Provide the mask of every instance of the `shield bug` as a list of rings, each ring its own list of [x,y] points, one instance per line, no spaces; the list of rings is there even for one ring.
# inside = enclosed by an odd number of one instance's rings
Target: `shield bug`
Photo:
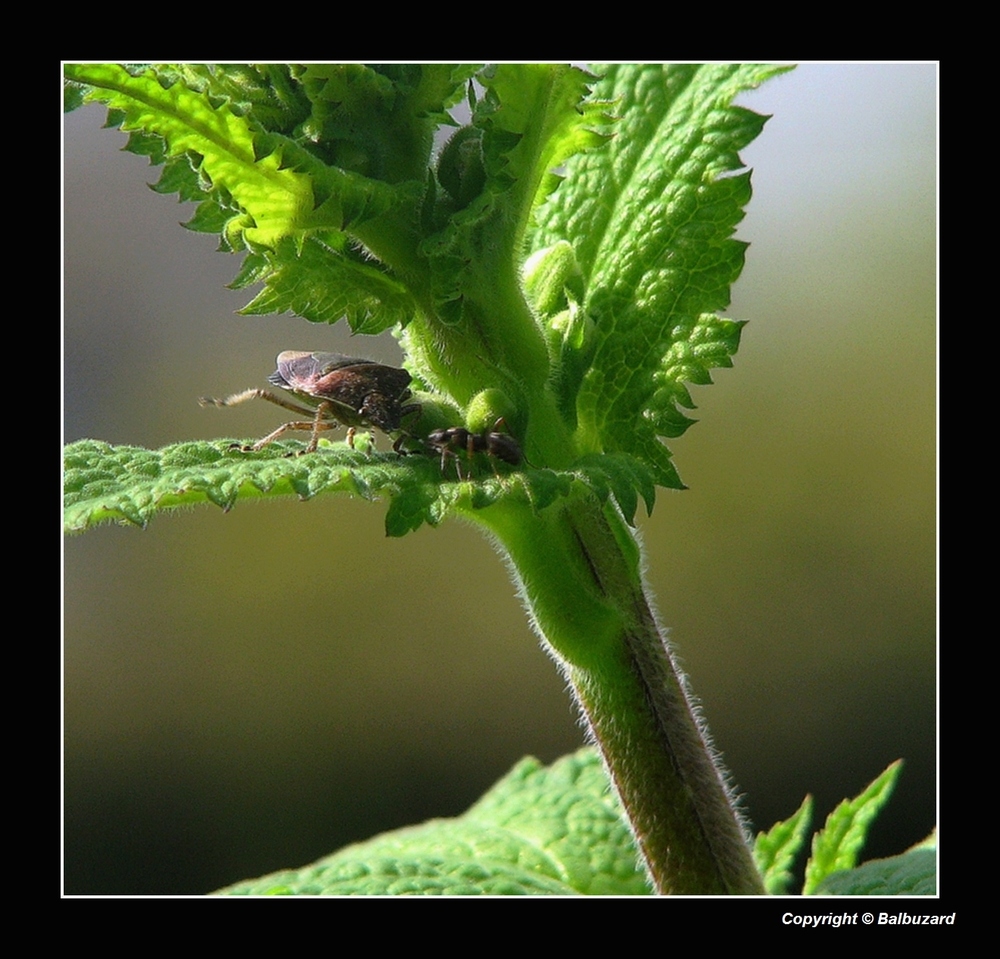
[[[222,400],[206,397],[199,400],[202,405],[233,406],[254,398],[261,398],[300,415],[311,417],[310,421],[294,421],[284,424],[244,450],[255,451],[272,442],[287,431],[310,431],[312,435],[305,454],[317,449],[319,433],[343,425],[348,428],[347,439],[352,448],[355,430],[359,427],[374,427],[389,435],[401,432],[401,421],[406,415],[419,409],[419,404],[405,404],[410,395],[411,375],[403,369],[382,365],[370,360],[323,352],[285,351],[277,356],[277,369],[268,379],[271,384],[289,392],[306,405],[301,405],[267,390],[252,388]],[[403,436],[398,436],[393,447],[398,453]]]
[[[470,460],[475,453],[485,453],[493,460],[499,459],[513,466],[519,466],[524,459],[523,451],[515,438],[506,432],[500,432],[500,427],[506,423],[501,417],[495,422],[492,430],[484,433],[474,433],[462,427],[433,430],[427,437],[428,444],[436,451],[441,453],[441,470],[445,471],[447,458],[451,455],[455,460],[458,479],[463,479],[457,450],[466,452]]]

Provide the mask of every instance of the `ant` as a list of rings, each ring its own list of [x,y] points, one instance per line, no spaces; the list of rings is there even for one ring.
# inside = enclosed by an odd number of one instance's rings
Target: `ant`
[[[515,438],[508,433],[500,431],[501,426],[506,426],[503,417],[496,419],[492,430],[482,433],[474,433],[463,427],[456,427],[434,430],[427,437],[428,444],[436,451],[441,452],[441,469],[444,474],[446,467],[446,460],[450,456],[455,459],[457,473],[459,480],[463,478],[457,450],[465,450],[470,460],[475,453],[485,453],[493,460],[500,459],[513,466],[519,466],[524,459],[523,451]]]

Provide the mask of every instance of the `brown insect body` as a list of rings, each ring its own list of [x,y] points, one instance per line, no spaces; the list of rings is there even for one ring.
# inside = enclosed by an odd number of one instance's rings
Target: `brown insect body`
[[[257,451],[288,431],[311,431],[312,435],[304,453],[316,451],[320,432],[342,425],[348,427],[347,440],[352,447],[355,428],[374,427],[388,434],[400,432],[402,418],[419,409],[419,404],[404,404],[410,396],[411,375],[403,369],[385,366],[370,360],[323,352],[283,351],[277,358],[277,370],[268,378],[271,384],[289,392],[307,405],[302,406],[269,391],[252,388],[224,399],[201,398],[201,405],[232,406],[254,398],[264,399],[295,413],[311,417],[311,421],[295,421],[284,424],[254,444],[242,448],[246,451]],[[393,447],[397,452],[405,434],[396,439]]]
[[[401,405],[410,395],[408,387],[412,377],[406,370],[382,365],[370,360],[323,352],[284,351],[277,358],[277,370],[268,378],[270,383],[294,394],[316,408],[323,402],[329,403],[331,416],[347,427],[373,426],[388,434],[398,431],[403,416],[417,408],[417,404]]]

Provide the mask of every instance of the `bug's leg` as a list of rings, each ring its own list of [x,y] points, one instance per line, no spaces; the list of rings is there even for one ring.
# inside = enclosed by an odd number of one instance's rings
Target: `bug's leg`
[[[347,429],[346,441],[350,449],[353,450],[355,449],[355,445],[354,438],[356,434],[356,429],[352,426]]]
[[[248,447],[241,447],[245,452],[258,451],[275,440],[284,433],[288,431],[299,431],[308,432],[314,430],[314,422],[294,421],[282,425],[272,432]],[[325,424],[325,428],[333,428],[329,424]]]
[[[199,404],[204,406],[231,407],[255,398],[260,398],[300,415],[313,416],[314,411],[310,408],[295,403],[267,390],[251,388],[222,399],[210,397],[199,397]]]
[[[312,426],[312,433],[309,444],[303,453],[310,453],[316,451],[318,444],[319,432],[323,430],[334,428],[335,424],[324,422],[331,410],[330,404],[324,401],[317,406]]]

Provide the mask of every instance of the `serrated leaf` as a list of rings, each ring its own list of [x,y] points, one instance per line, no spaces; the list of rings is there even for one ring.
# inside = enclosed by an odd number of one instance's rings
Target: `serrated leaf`
[[[343,491],[370,497],[380,491],[369,492],[370,481],[379,462],[340,444],[324,456],[286,457],[285,452],[299,452],[305,445],[299,443],[275,444],[259,454],[230,449],[236,440],[182,443],[156,450],[113,445],[86,439],[67,446],[64,452],[64,525],[67,532],[77,532],[105,522],[129,523],[142,526],[158,511],[209,502],[228,510],[241,498],[296,495],[306,499],[320,492]]]
[[[773,895],[787,895],[793,878],[792,871],[795,859],[803,846],[812,817],[813,801],[811,796],[807,796],[795,814],[787,820],[777,823],[766,833],[758,833],[753,852],[755,861],[764,881],[767,892]]]
[[[414,300],[404,285],[357,252],[350,249],[335,250],[330,244],[312,238],[298,248],[290,241],[282,242],[275,251],[261,251],[244,267],[233,286],[264,281],[264,289],[240,312],[247,315],[293,312],[313,322],[334,323],[345,317],[354,333],[374,334],[408,321],[416,309]]]
[[[914,848],[898,856],[881,859],[871,860],[854,869],[834,873],[825,878],[816,889],[816,895],[854,895],[877,896],[901,895],[912,896],[936,896],[936,849]]]
[[[189,153],[201,158],[198,167],[216,187],[225,188],[249,218],[238,227],[249,241],[273,247],[282,237],[297,235],[305,228],[314,205],[310,181],[303,175],[282,168],[280,152],[256,157],[254,145],[255,130],[247,119],[234,113],[227,103],[214,104],[206,93],[191,89],[179,81],[165,89],[151,70],[135,76],[117,64],[66,64],[66,77],[91,87],[85,99],[102,101],[122,113],[122,130],[138,130],[163,137],[170,157]]]
[[[194,214],[191,218],[183,223],[184,228],[195,232],[219,234],[224,233],[233,216],[233,211],[223,207],[213,198],[198,204]]]
[[[84,440],[68,445],[64,451],[64,528],[67,533],[79,532],[107,522],[145,526],[157,512],[211,502],[227,511],[246,498],[293,496],[306,500],[322,493],[349,493],[368,499],[387,498],[391,501],[386,519],[387,535],[400,536],[419,528],[424,522],[435,526],[451,513],[473,514],[503,500],[517,502],[537,512],[558,497],[569,495],[576,474],[533,469],[497,476],[487,465],[475,465],[472,476],[459,481],[441,473],[437,454],[404,456],[353,449],[342,443],[321,442],[319,450],[303,456],[304,442],[275,442],[254,453],[239,449],[247,440],[221,440],[182,443],[155,450]]]
[[[486,126],[498,148],[491,157],[489,137],[486,145],[487,165],[504,170],[507,176],[518,181],[518,190],[535,206],[557,185],[553,171],[573,155],[601,145],[605,137],[598,128],[602,123],[606,105],[587,97],[595,77],[578,68],[563,65],[499,65],[482,79],[489,94],[497,98],[499,108],[491,111]],[[499,138],[498,132],[503,131],[507,137]]]
[[[442,511],[434,510],[440,495],[434,486],[411,486],[398,492],[391,500],[386,515],[385,522],[386,536],[399,537],[419,529],[426,521],[436,526]]]
[[[247,243],[270,249],[289,236],[298,242],[316,231],[340,230],[359,225],[398,206],[410,207],[422,191],[421,183],[396,186],[329,164],[337,159],[335,144],[318,144],[302,138],[299,124],[306,120],[312,107],[304,89],[285,65],[162,65],[137,73],[112,64],[67,66],[67,77],[92,86],[86,97],[109,103],[109,117],[132,133],[127,148],[160,163],[167,157],[189,157],[198,175],[181,183],[183,199],[193,198],[193,191],[210,192],[219,206],[210,213],[205,207],[188,227],[199,230],[214,228],[223,210],[228,214],[219,228],[228,249],[241,250]],[[429,138],[427,119],[412,118],[415,138]],[[426,149],[417,160],[417,176],[424,176]],[[172,185],[174,178],[166,176],[157,187],[162,193]],[[409,164],[416,161],[408,152],[401,151]],[[391,145],[398,149],[402,145],[390,136]],[[387,80],[392,97],[399,99]]]
[[[468,77],[475,71],[475,67],[447,64],[397,64],[375,65],[326,63],[295,67],[295,76],[310,101],[310,115],[301,126],[301,131],[325,163],[392,184],[424,177],[431,146],[430,130],[436,122],[453,122],[445,110],[462,97]]]
[[[816,891],[820,883],[833,873],[854,868],[869,829],[879,811],[891,795],[901,768],[901,761],[897,760],[872,782],[868,788],[853,800],[844,800],[829,816],[824,827],[813,837],[812,854],[807,864],[803,894],[810,895]]]
[[[265,129],[278,132],[291,130],[309,115],[309,101],[294,81],[290,64],[186,64],[156,64],[155,68],[159,77],[166,83],[181,82],[192,89],[206,94],[213,103],[227,102],[235,113],[241,116],[250,116]]]
[[[638,863],[632,838],[595,750],[587,748],[544,767],[531,757],[521,761],[464,815],[391,832],[348,847],[306,868],[276,873],[220,890],[220,895],[646,895],[650,892],[644,872]]]
[[[584,101],[589,76],[579,69],[548,64],[497,66],[482,73],[485,95],[477,104],[472,123],[481,134],[483,183],[476,197],[456,211],[442,198],[445,214],[428,217],[439,226],[418,248],[429,266],[435,320],[480,339],[470,347],[471,358],[463,364],[450,364],[434,382],[462,402],[482,388],[483,371],[476,368],[475,356],[489,356],[493,385],[504,388],[542,389],[548,373],[538,333],[521,294],[518,261],[534,202],[549,180],[549,170],[568,154],[600,140],[589,128],[591,111]],[[511,382],[497,382],[497,373]],[[530,331],[521,327],[531,322]]]
[[[162,194],[177,193],[179,202],[200,202],[206,199],[207,195],[202,188],[201,181],[196,170],[192,167],[188,156],[171,158],[165,161],[160,177],[156,183],[149,186],[156,192]]]
[[[577,471],[594,490],[601,502],[605,501],[609,494],[613,494],[628,525],[634,525],[634,517],[638,503],[637,493],[642,496],[646,507],[647,515],[651,515],[655,500],[656,479],[654,473],[635,457],[612,453],[582,457],[575,465]]]
[[[600,149],[574,155],[566,162],[566,178],[539,211],[530,249],[539,251],[566,240],[572,245],[587,288],[582,308],[594,327],[587,335],[588,364],[567,363],[559,384],[561,409],[573,402],[577,418],[576,441],[580,451],[623,451],[644,460],[657,474],[657,482],[679,484],[658,437],[679,435],[690,422],[679,409],[694,406],[683,382],[710,383],[710,368],[729,365],[739,342],[739,324],[713,315],[729,304],[729,287],[742,268],[744,244],[731,237],[750,193],[748,174],[729,175],[742,165],[737,152],[759,133],[765,118],[731,105],[733,97],[785,68],[745,64],[653,65],[595,67],[602,79],[594,85],[592,97],[611,104],[613,137]]]
[[[167,146],[163,138],[157,135],[148,133],[143,130],[132,130],[128,135],[125,150],[139,156],[147,156],[151,165],[158,165],[164,163],[167,158]],[[123,116],[118,120],[118,125],[125,121],[127,117]]]
[[[70,113],[82,106],[85,102],[84,98],[87,88],[81,85],[67,81],[64,84],[64,113]]]

